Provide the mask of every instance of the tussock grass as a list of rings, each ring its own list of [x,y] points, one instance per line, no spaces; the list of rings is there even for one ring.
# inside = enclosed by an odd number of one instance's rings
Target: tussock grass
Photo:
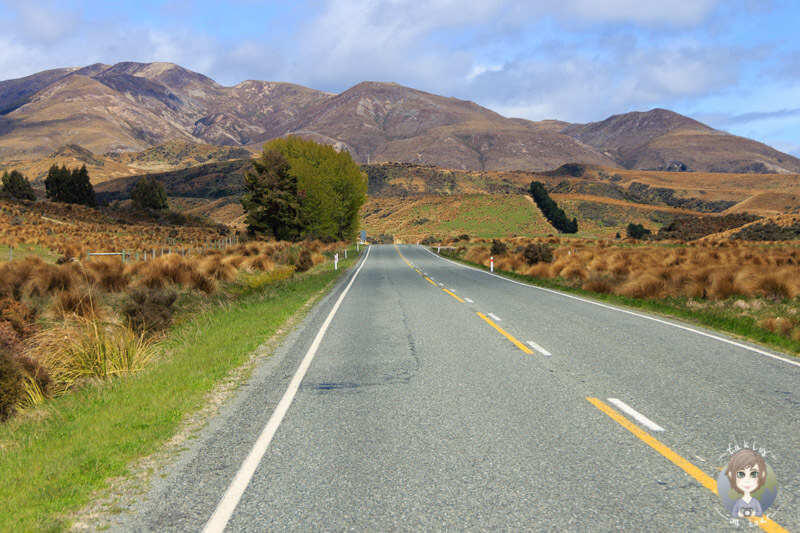
[[[36,359],[49,370],[54,384],[53,389],[56,394],[62,393],[73,387],[79,381],[94,378],[104,379],[142,370],[156,355],[154,341],[122,324],[101,322],[97,320],[79,318],[73,321],[64,322],[61,326],[44,330],[31,338],[29,342],[30,348],[27,353]]]

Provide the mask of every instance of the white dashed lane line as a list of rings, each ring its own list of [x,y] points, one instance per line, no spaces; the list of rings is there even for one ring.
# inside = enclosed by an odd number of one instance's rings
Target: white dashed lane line
[[[499,322],[503,320],[501,319],[492,313],[487,313],[487,317],[488,316],[497,322]]]
[[[633,418],[643,426],[651,430],[651,431],[660,432],[664,431],[664,428],[654,422],[631,407],[619,399],[613,398],[608,398],[609,402],[617,406],[621,410]]]
[[[552,354],[536,343],[532,341],[527,341],[527,344],[537,352],[538,352],[545,356],[552,356]]]

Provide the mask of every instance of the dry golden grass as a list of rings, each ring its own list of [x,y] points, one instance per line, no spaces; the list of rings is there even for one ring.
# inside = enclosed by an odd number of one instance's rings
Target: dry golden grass
[[[610,246],[606,243],[566,239],[555,249],[553,262],[528,265],[521,253],[513,251],[527,243],[541,242],[546,239],[518,239],[503,239],[509,246],[509,252],[495,257],[495,268],[543,278],[560,278],[588,290],[603,293],[613,293],[636,298],[648,298],[683,297],[722,300],[735,296],[762,298],[779,301],[800,297],[800,250],[795,246],[774,246],[770,247],[734,242],[710,244],[697,243],[687,247],[672,247],[664,245]],[[463,256],[466,260],[489,266],[489,243],[476,242],[466,248]]]

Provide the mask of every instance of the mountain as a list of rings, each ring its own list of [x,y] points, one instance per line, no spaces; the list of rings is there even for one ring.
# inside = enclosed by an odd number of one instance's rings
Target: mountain
[[[612,158],[622,167],[628,169],[659,170],[683,170],[728,173],[791,173],[800,172],[800,160],[761,143],[713,129],[697,121],[668,110],[656,109],[646,112],[635,112],[612,116],[602,122],[568,125],[561,132],[589,145]]]
[[[66,145],[75,145],[97,156],[143,151],[170,142],[222,145],[259,150],[264,141],[293,133],[348,150],[359,163],[393,161],[469,170],[549,170],[566,163],[583,163],[613,168],[734,172],[800,172],[800,160],[759,143],[718,131],[672,111],[660,110],[614,116],[593,124],[574,124],[553,120],[536,122],[505,117],[471,102],[439,96],[392,83],[363,82],[338,95],[290,84],[249,80],[232,87],[224,87],[207,77],[170,63],[122,63],[112,65],[96,64],[81,68],[54,69],[16,80],[0,81],[0,166],[8,167],[20,160],[38,160],[59,152]]]

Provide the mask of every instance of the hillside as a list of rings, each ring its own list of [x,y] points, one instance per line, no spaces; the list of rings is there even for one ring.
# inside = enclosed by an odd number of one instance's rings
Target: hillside
[[[622,167],[628,169],[713,172],[720,173],[800,173],[800,159],[780,152],[760,143],[713,129],[692,119],[664,109],[656,109],[643,113],[636,112],[613,116],[601,122],[568,126],[561,131],[610,156]]]
[[[40,160],[60,151],[66,145],[76,145],[97,156],[141,151],[173,141],[260,149],[262,142],[292,133],[347,149],[359,163],[395,161],[477,171],[548,170],[570,162],[626,169],[688,170],[700,172],[800,173],[800,160],[757,142],[720,132],[691,119],[663,109],[618,115],[600,122],[581,125],[552,120],[538,122],[504,117],[472,102],[436,95],[392,83],[363,82],[337,95],[292,84],[249,80],[232,87],[224,87],[207,77],[170,63],[123,63],[46,71],[19,79],[0,82],[0,164],[7,167],[10,161]],[[116,169],[107,176],[125,175],[126,170]]]
[[[52,165],[72,167],[86,165],[93,184],[97,184],[114,179],[140,175],[147,172],[162,172],[195,167],[206,163],[248,159],[254,155],[250,150],[240,147],[218,146],[177,141],[169,141],[140,152],[110,153],[102,155],[95,154],[81,146],[73,145],[62,146],[59,150],[40,159],[12,160],[0,163],[0,172],[6,170],[17,170],[30,179],[34,186],[43,187],[43,181]]]

